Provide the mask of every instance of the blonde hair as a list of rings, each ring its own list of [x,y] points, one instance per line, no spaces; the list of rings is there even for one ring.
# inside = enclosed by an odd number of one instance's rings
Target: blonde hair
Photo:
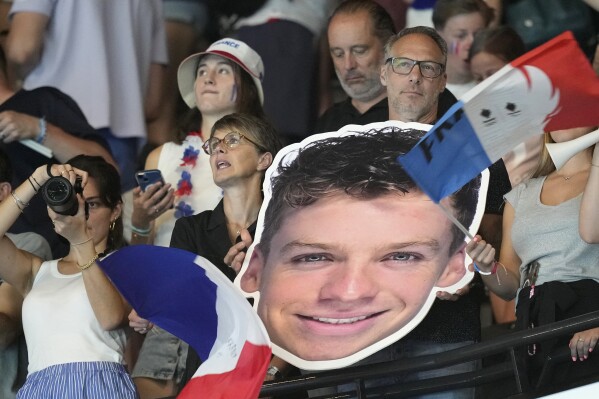
[[[551,143],[556,143],[551,137],[550,132],[544,132],[544,143],[542,147],[538,165],[533,174],[532,173],[532,178],[535,178],[549,175],[551,173],[556,170],[555,164],[551,158],[547,149],[546,144]]]

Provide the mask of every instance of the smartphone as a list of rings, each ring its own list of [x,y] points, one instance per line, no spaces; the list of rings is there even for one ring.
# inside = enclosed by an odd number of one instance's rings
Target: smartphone
[[[135,177],[139,186],[141,187],[142,191],[146,190],[148,186],[158,182],[161,182],[164,186],[164,180],[160,170],[156,169],[150,169],[152,170],[147,170],[136,172]]]

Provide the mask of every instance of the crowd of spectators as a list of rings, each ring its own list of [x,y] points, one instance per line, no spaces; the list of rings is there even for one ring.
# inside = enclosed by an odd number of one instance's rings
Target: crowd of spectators
[[[35,398],[51,389],[67,389],[74,397],[89,389],[76,381],[82,373],[93,375],[107,396],[153,398],[175,396],[202,361],[183,341],[136,315],[95,262],[123,245],[147,244],[182,248],[206,257],[233,281],[254,238],[265,172],[282,146],[295,143],[316,133],[336,131],[346,125],[394,120],[434,125],[467,91],[528,50],[521,36],[502,20],[510,1],[460,0],[413,1],[351,0],[267,0],[246,2],[201,0],[3,0],[0,5],[0,327],[1,397]],[[485,211],[477,237],[466,247],[481,273],[457,292],[440,292],[425,319],[404,338],[360,361],[369,364],[446,351],[481,341],[481,304],[490,301],[492,322],[525,328],[548,321],[540,311],[542,301],[556,301],[575,295],[573,308],[550,321],[590,312],[599,281],[597,213],[592,207],[599,194],[599,151],[592,145],[556,169],[546,154],[541,133],[492,164]],[[572,376],[582,368],[596,370],[592,352],[599,338],[596,328],[531,352],[530,378],[535,378],[540,361],[557,345],[569,345],[572,351]],[[72,185],[81,184],[82,190],[72,215],[47,207],[40,192],[46,181],[61,177]],[[304,372],[274,356],[265,379]],[[545,132],[545,142],[576,138],[598,127],[582,127],[563,133]],[[160,170],[163,179],[143,190],[135,177],[142,170]],[[592,17],[587,30],[597,33],[599,5],[595,0],[581,1]],[[371,382],[379,385],[425,378],[430,374],[418,373]],[[475,398],[474,388],[446,392],[446,398]],[[444,375],[478,369],[479,361],[443,370]],[[592,64],[599,75],[599,45],[585,42],[584,50],[597,45]],[[60,382],[52,387],[43,380],[48,375],[61,375]],[[58,300],[72,303],[72,307],[51,306]],[[52,319],[50,330],[40,320]],[[528,228],[545,220],[541,229]],[[23,369],[29,363],[26,381]]]

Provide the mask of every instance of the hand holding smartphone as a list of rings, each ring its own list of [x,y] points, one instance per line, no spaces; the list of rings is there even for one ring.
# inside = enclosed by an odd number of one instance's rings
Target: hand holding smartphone
[[[136,172],[135,177],[140,188],[145,192],[148,186],[160,182],[161,182],[164,186],[165,182],[162,175],[160,170],[156,169],[147,170]]]

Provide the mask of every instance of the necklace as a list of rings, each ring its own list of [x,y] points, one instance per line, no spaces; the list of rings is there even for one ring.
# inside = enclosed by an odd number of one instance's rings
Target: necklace
[[[249,223],[243,227],[243,225],[238,225],[236,226],[241,226],[235,232],[235,238],[239,237],[242,229],[246,229],[253,223]],[[230,228],[234,228],[235,224],[236,223],[233,223],[227,222],[227,226]]]

